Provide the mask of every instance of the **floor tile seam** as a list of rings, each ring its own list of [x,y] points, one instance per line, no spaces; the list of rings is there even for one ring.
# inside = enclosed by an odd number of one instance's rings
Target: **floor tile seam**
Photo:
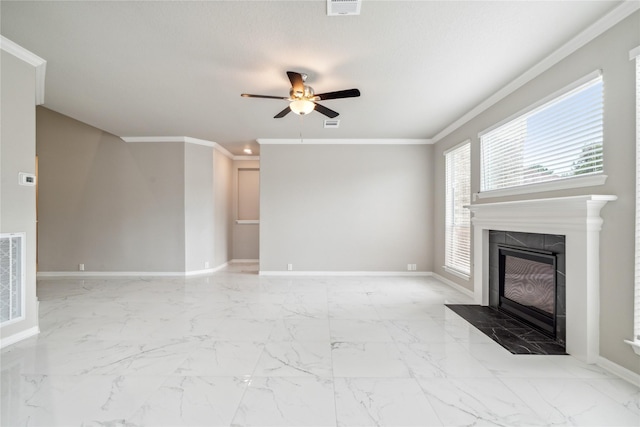
[[[328,286],[325,287],[327,299],[327,314],[326,324],[327,330],[329,337],[329,354],[331,370],[331,377],[333,396],[333,404],[335,420],[335,426],[340,426],[338,419],[338,409],[336,388],[335,383],[335,379],[333,351],[333,343],[331,333],[331,322],[329,296],[330,291]]]
[[[517,393],[517,390],[510,386],[504,381],[513,380],[517,380],[521,381],[534,382],[537,380],[545,380],[543,381],[552,380],[560,381],[573,380],[571,379],[563,378],[561,379],[556,377],[554,378],[540,378],[532,377],[520,378],[516,378],[496,377],[499,382],[505,387],[521,402],[531,411],[531,413],[543,420],[546,418],[547,414],[545,413],[541,413],[535,409],[535,407],[531,405]],[[565,411],[554,404],[552,407],[562,414],[563,418],[566,415]],[[603,393],[598,393],[602,396],[606,396],[606,400],[611,400],[608,396]],[[623,406],[616,402],[612,401],[617,405]],[[549,403],[545,398],[544,400],[545,403]]]
[[[145,393],[145,397],[139,401],[142,402],[126,417],[124,417],[125,425],[129,420],[133,419],[137,412],[147,405],[148,402],[150,402],[152,397],[156,393],[173,377],[169,375],[164,377],[163,381],[155,388]],[[125,374],[120,376],[125,377]]]
[[[414,378],[414,379],[417,384],[419,388],[422,392],[427,401],[431,408],[431,409],[438,419],[439,423],[440,426],[444,426],[446,425],[443,420],[441,416],[434,405],[430,396],[422,385],[419,378]]]
[[[636,398],[635,403],[637,409],[632,409],[626,406],[626,404],[620,400],[617,399],[606,394],[601,390],[597,388],[595,384],[591,384],[591,381],[607,381],[610,379],[604,378],[593,378],[589,379],[582,379],[582,381],[595,390],[600,394],[607,396],[611,400],[613,400],[616,404],[637,415],[638,415],[640,421],[640,403]],[[640,389],[636,390],[636,394],[640,394]],[[621,379],[620,379],[622,381],[626,381]]]

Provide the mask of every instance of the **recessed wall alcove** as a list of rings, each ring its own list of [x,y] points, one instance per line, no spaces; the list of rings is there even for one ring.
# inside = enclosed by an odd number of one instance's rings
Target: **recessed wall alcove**
[[[490,262],[490,231],[533,233],[565,236],[566,288],[566,352],[588,363],[595,363],[599,354],[599,236],[603,220],[600,216],[600,211],[607,202],[617,200],[615,195],[586,195],[578,196],[491,203],[475,204],[468,206],[472,213],[474,258],[473,263],[473,279],[475,302],[485,306],[490,304],[490,284],[489,280]]]

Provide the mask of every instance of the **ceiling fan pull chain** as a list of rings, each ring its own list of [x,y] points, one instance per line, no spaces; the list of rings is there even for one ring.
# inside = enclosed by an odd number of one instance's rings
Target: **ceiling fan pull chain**
[[[304,143],[303,138],[302,132],[303,128],[304,120],[304,115],[300,115],[300,137],[301,143]]]

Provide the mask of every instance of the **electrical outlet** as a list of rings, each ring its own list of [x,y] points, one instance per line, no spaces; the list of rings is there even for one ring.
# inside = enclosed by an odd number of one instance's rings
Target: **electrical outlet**
[[[291,264],[287,264],[287,269],[288,271],[292,271],[293,269],[293,265]]]
[[[210,268],[210,264],[207,260],[204,264],[204,268],[206,269]]]
[[[411,264],[407,264],[407,270],[410,271],[412,270],[412,266]]]
[[[417,270],[417,266],[416,264],[412,264],[412,270],[415,271]]]
[[[85,269],[85,264],[81,263],[80,265],[79,263],[79,271],[84,271]]]

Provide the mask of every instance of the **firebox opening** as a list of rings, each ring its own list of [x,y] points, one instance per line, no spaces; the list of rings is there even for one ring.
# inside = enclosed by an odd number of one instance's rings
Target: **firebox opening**
[[[555,338],[556,331],[556,256],[553,252],[517,248],[498,244],[499,254],[499,309],[533,326],[543,332]]]

